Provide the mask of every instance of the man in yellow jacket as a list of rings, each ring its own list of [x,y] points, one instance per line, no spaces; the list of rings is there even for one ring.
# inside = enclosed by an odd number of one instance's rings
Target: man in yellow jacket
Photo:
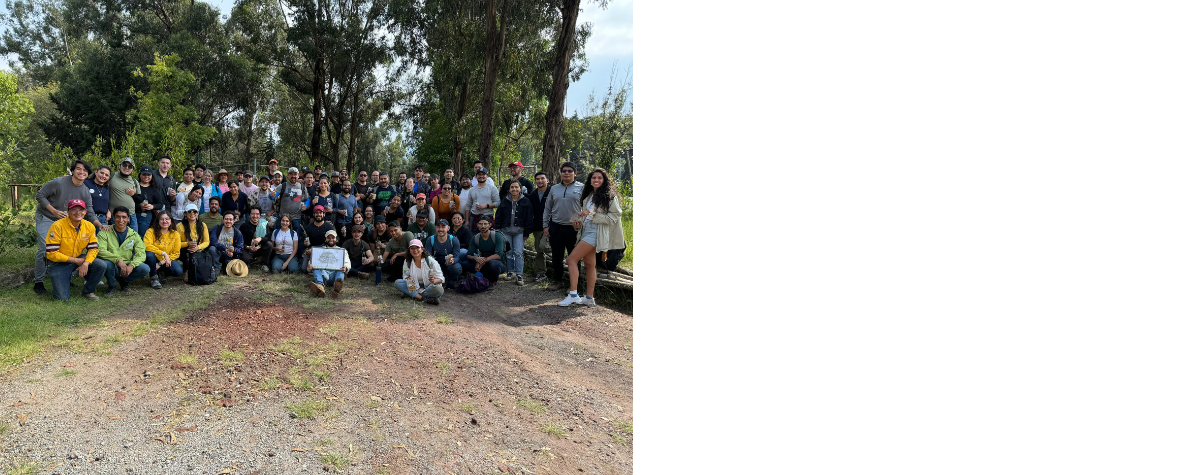
[[[104,261],[96,261],[98,246],[95,225],[82,219],[87,213],[87,206],[82,200],[74,199],[68,202],[68,216],[54,222],[49,229],[46,239],[46,258],[49,262],[46,271],[51,280],[54,298],[65,302],[70,296],[70,281],[73,273],[86,280],[82,295],[91,301],[100,300],[94,292],[106,273],[107,267]]]

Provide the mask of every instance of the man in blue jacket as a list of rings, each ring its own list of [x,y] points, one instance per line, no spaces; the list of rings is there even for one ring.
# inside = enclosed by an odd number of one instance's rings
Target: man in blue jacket
[[[244,238],[241,232],[234,227],[235,219],[233,211],[225,213],[223,217],[222,226],[211,230],[209,243],[217,250],[223,272],[227,263],[234,259],[242,259],[242,255],[244,248]]]

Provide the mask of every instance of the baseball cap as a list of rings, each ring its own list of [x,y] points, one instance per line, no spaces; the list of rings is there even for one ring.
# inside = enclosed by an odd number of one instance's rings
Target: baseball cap
[[[374,221],[377,222],[386,222],[386,218],[385,216],[381,214],[382,215],[376,215]]]
[[[415,197],[414,199],[423,199],[427,198],[425,194],[423,193],[418,193]]]
[[[476,171],[476,174],[482,173],[485,174],[489,174],[489,171],[485,168],[487,167],[481,167],[480,169]]]
[[[315,211],[319,210],[323,212],[327,211],[323,205],[317,205],[312,209]]]
[[[142,165],[140,169],[139,174],[153,174],[154,170],[153,168],[148,165]]]
[[[84,201],[79,199],[73,199],[68,202],[67,210],[77,206],[86,209],[86,205]]]
[[[423,248],[423,243],[418,239],[414,239],[410,241],[408,245],[410,247],[414,247],[412,246]]]
[[[134,160],[130,157],[126,156],[128,157],[124,157],[121,163],[125,163],[127,162],[131,164],[134,164]]]
[[[445,219],[439,219],[436,224],[439,225],[445,225],[449,226],[451,224]]]
[[[524,168],[522,163],[519,161],[517,161],[510,164],[509,163],[509,167],[516,166],[522,168]]]
[[[419,218],[422,217],[427,218],[429,217],[428,210],[422,210],[417,212],[415,216]]]
[[[198,213],[198,209],[197,205],[193,204],[188,204],[185,209],[185,212],[193,211],[197,211]]]
[[[327,230],[324,236],[327,237],[331,235],[335,236],[336,237],[337,236],[337,232],[334,230]]]
[[[273,159],[269,160],[268,164],[278,164],[278,161],[276,159]]]
[[[292,167],[288,168],[288,173],[299,173],[299,170],[295,167]]]

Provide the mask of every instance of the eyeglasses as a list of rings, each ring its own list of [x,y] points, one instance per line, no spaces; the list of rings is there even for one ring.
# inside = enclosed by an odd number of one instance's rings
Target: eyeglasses
[[[359,177],[366,177],[369,175],[364,174],[360,174]]]
[[[120,165],[123,168],[132,168],[133,166],[133,164],[126,162],[125,162]]]
[[[559,173],[564,173],[562,174],[569,173],[574,174],[575,172],[574,170],[566,169],[567,170],[563,170]]]

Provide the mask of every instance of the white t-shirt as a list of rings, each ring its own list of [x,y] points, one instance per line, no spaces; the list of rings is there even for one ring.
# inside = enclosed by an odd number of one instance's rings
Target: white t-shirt
[[[275,230],[272,239],[275,243],[276,253],[282,256],[290,256],[293,250],[297,236],[294,230],[288,230],[288,233],[283,233],[282,230]]]

